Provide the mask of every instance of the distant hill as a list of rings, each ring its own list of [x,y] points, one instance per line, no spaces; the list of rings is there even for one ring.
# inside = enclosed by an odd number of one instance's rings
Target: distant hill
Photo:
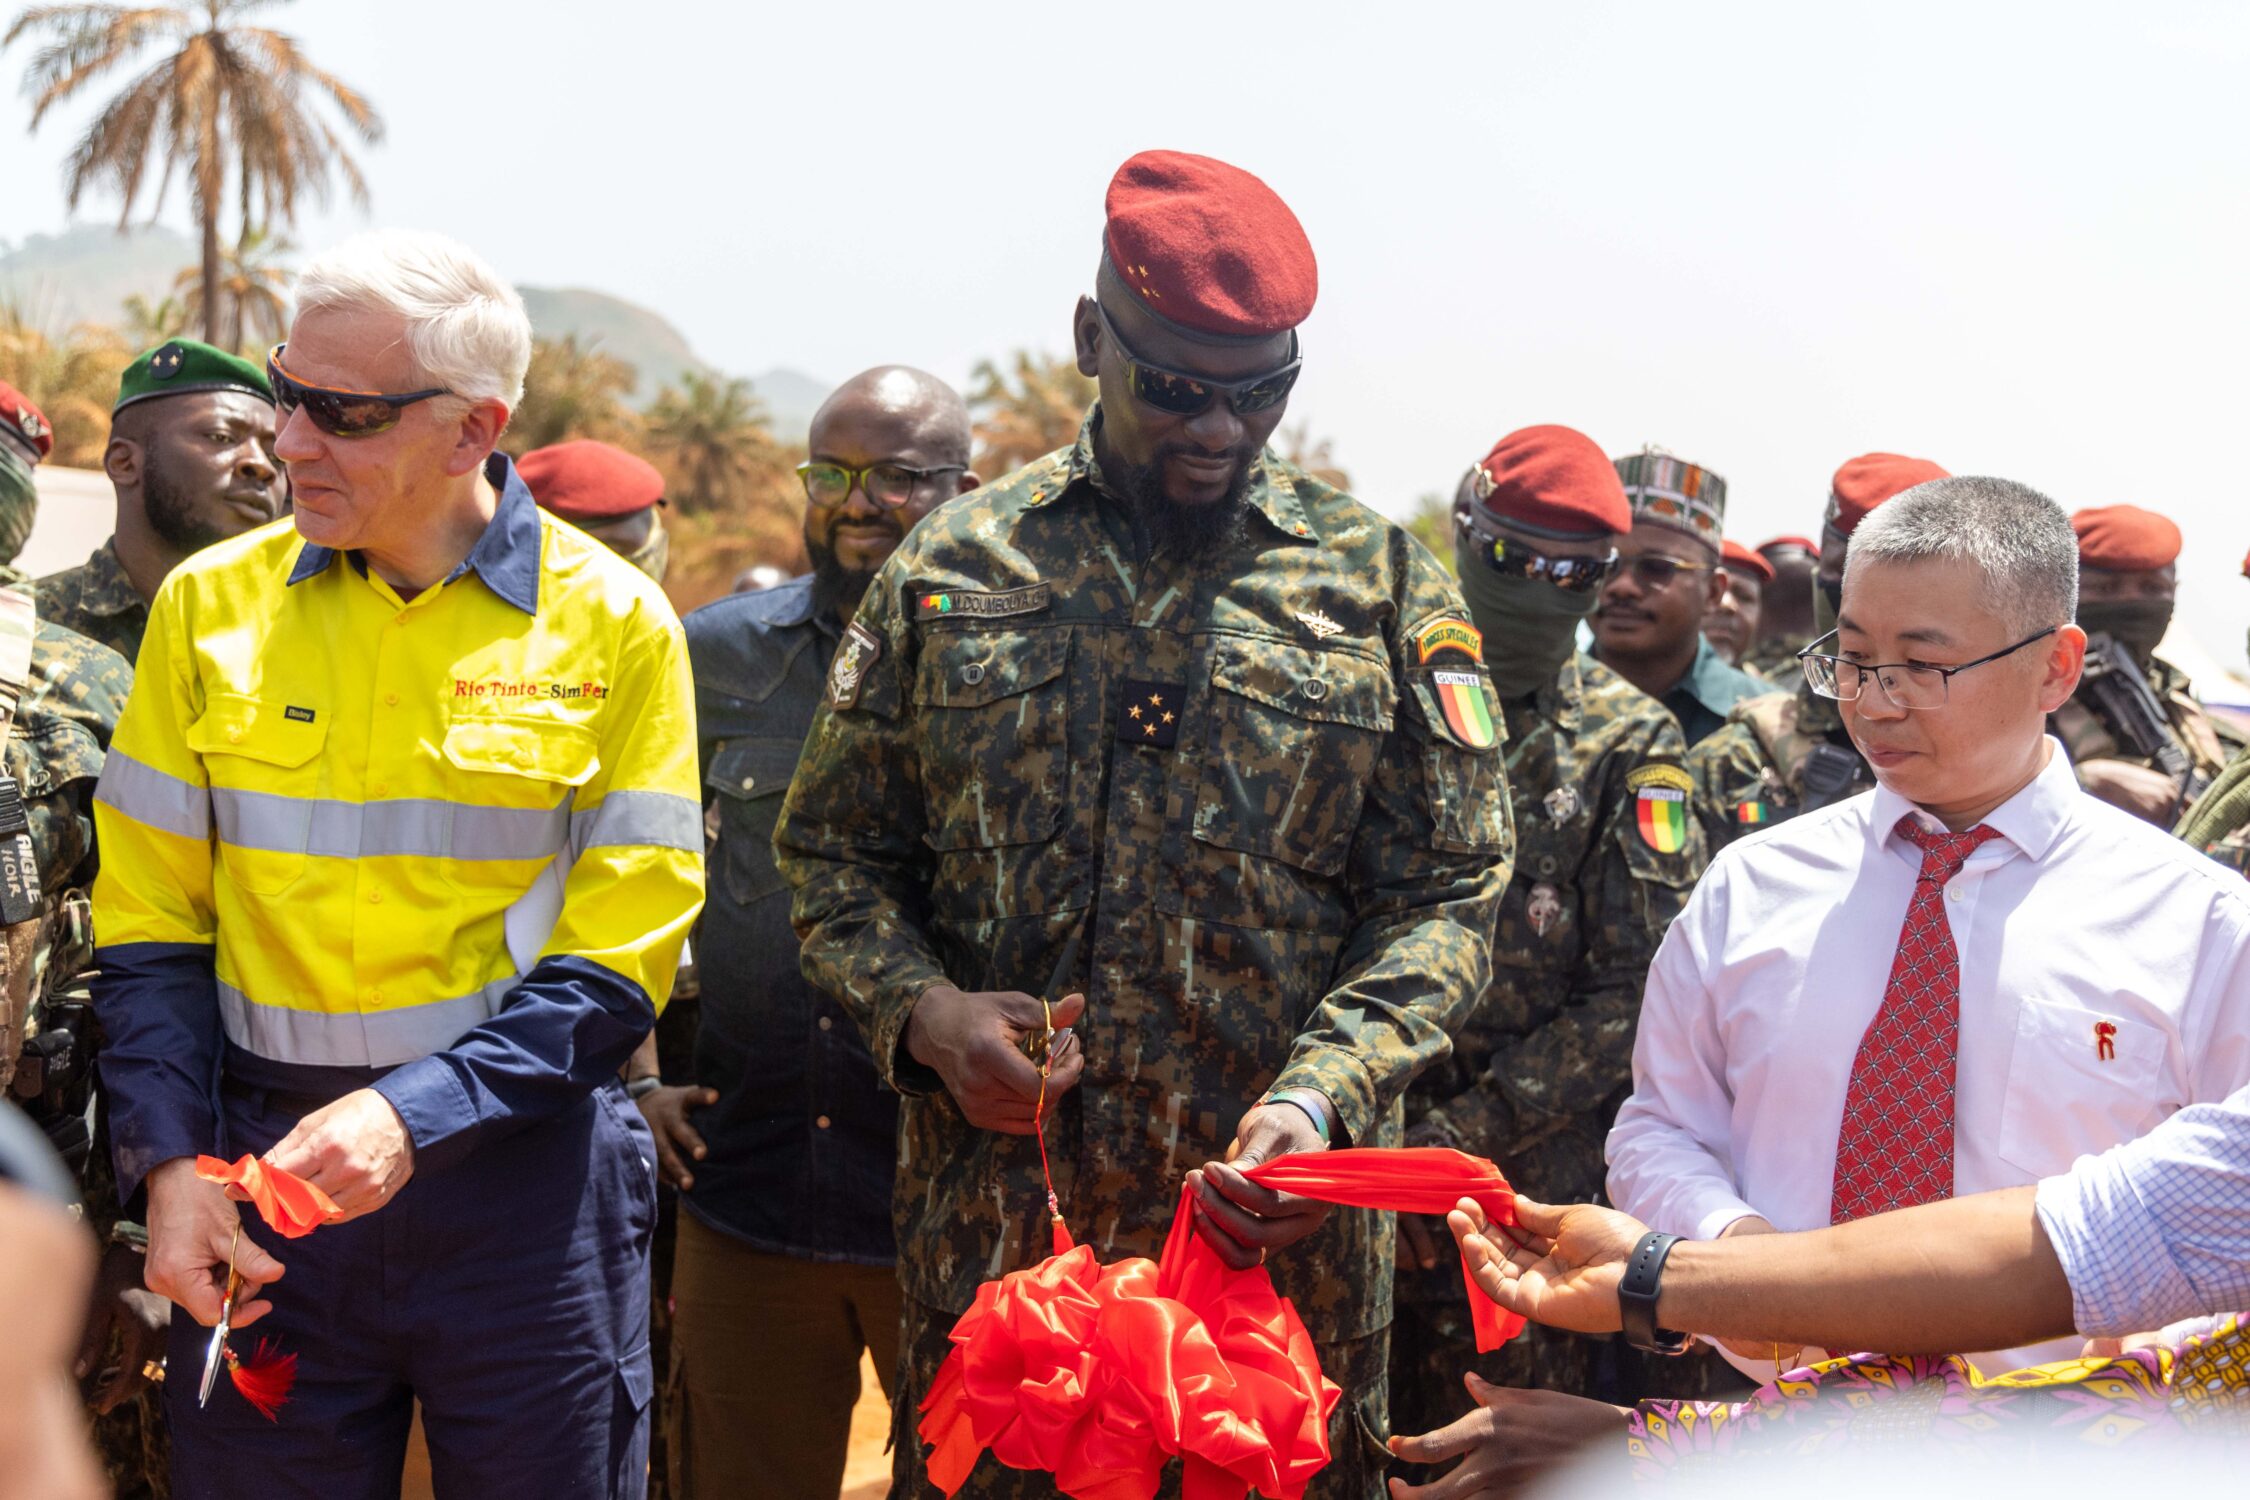
[[[801,443],[807,434],[811,418],[833,388],[831,383],[789,368],[776,368],[751,378],[753,390],[765,407],[771,428],[776,437],[789,444]]]
[[[708,372],[710,367],[697,357],[684,336],[660,315],[615,296],[587,289],[550,289],[523,286],[519,288],[537,336],[552,340],[575,334],[582,345],[594,341],[604,353],[634,365],[638,378],[631,400],[637,405],[646,405],[664,385],[676,383],[684,371]]]
[[[58,334],[81,322],[118,323],[127,297],[140,294],[155,301],[170,293],[179,270],[198,261],[198,248],[183,235],[162,227],[142,227],[121,235],[110,227],[81,224],[55,235],[34,234],[12,247],[0,247],[0,299],[13,303],[31,323]]]

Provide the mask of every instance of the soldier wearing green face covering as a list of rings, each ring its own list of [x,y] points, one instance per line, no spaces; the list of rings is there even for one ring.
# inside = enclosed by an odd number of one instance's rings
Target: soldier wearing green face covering
[[[642,459],[611,444],[582,438],[534,450],[518,460],[517,469],[540,507],[585,531],[660,584],[668,566],[668,535],[659,513],[665,504],[663,479],[659,471]]]
[[[123,372],[102,462],[116,499],[115,530],[85,563],[38,580],[40,616],[114,649],[129,662],[136,660],[157,588],[177,565],[203,548],[278,519],[287,507],[287,482],[274,455],[275,417],[272,393],[261,367],[196,340],[174,339],[141,353]]]
[[[2155,654],[2172,619],[2182,535],[2171,519],[2139,507],[2119,505],[2081,510],[2070,518],[2080,544],[2080,589],[2077,622],[2089,635],[2087,669],[2076,692],[2052,717],[2052,726],[2090,793],[2167,828],[2246,743],[2243,735],[2205,712],[2184,673]]]
[[[1492,935],[1493,980],[1447,1059],[1429,1068],[1408,1092],[1408,1144],[1453,1146],[1503,1162],[1516,1180],[1601,1191],[1605,1131],[1631,1084],[1631,1055],[1643,975],[1704,864],[1703,840],[1689,812],[1684,740],[1671,712],[1578,648],[1578,631],[1617,564],[1617,539],[1633,524],[1621,480],[1598,446],[1572,429],[1541,425],[1508,435],[1463,481],[1455,506],[1456,567],[1502,712],[1518,858]],[[1441,1220],[1401,1215],[1391,1354],[1391,1430],[1402,1433],[1435,1430],[1469,1410],[1460,1375],[1470,1368],[1496,1383],[1626,1399],[1656,1391],[1701,1393],[1702,1360],[1673,1361],[1662,1373],[1623,1346],[1534,1328],[1493,1355],[1478,1357],[1462,1300],[1454,1245]]]

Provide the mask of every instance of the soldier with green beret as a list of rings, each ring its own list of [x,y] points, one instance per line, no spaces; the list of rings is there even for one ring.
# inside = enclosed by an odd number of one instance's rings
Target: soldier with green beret
[[[259,366],[209,345],[183,337],[150,349],[131,362],[122,377],[103,465],[116,495],[116,531],[85,563],[43,578],[37,586],[42,617],[100,642],[131,660],[137,657],[151,602],[162,580],[185,558],[211,544],[275,520],[287,509],[287,482],[273,451],[276,431],[272,389]]]

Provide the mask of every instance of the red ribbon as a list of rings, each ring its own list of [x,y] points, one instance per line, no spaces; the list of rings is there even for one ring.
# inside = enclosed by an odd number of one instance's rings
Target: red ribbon
[[[1252,1488],[1270,1500],[1300,1500],[1307,1482],[1329,1461],[1326,1427],[1341,1391],[1320,1372],[1313,1344],[1293,1306],[1275,1291],[1264,1265],[1233,1271],[1192,1229],[1186,1187],[1159,1262],[1136,1258],[1105,1268],[1081,1245],[983,1286],[950,1335],[954,1344],[921,1408],[930,1479],[949,1495],[959,1491],[985,1448],[1010,1468],[1048,1471],[1072,1500],[1150,1500],[1169,1456],[1182,1458],[1183,1500],[1239,1500]],[[1513,1193],[1494,1164],[1449,1149],[1365,1149],[1285,1156],[1246,1173],[1265,1186],[1331,1203],[1427,1214],[1449,1211],[1463,1196],[1476,1199],[1494,1224],[1513,1223]],[[1523,1327],[1469,1283],[1479,1350],[1495,1349]]]
[[[231,1165],[214,1156],[198,1156],[196,1174],[203,1180],[241,1189],[266,1224],[286,1238],[301,1238],[342,1212],[324,1191],[301,1177],[247,1154]]]

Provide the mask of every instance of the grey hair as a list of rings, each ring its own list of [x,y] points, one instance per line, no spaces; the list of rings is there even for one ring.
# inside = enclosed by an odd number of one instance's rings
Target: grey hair
[[[513,411],[520,402],[532,346],[532,329],[519,293],[474,252],[445,236],[427,232],[388,230],[359,235],[312,260],[301,273],[296,293],[299,312],[318,308],[389,312],[405,320],[410,353],[422,377],[467,400],[499,399]]]
[[[2016,634],[2073,621],[2078,597],[2078,545],[2067,514],[2055,501],[2028,486],[1996,477],[1958,476],[1929,481],[1906,490],[1870,512],[1851,535],[1846,562],[1846,589],[1852,572],[1866,563],[1957,560],[1975,563],[1987,580],[1988,602]]]

